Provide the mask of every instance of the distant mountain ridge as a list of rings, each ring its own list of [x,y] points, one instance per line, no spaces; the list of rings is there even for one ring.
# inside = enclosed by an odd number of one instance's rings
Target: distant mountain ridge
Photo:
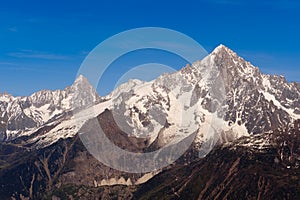
[[[19,136],[33,131],[49,122],[59,118],[66,113],[72,110],[72,104],[75,98],[82,99],[82,105],[85,105],[89,101],[96,102],[100,99],[93,87],[89,84],[87,79],[82,76],[79,76],[72,86],[68,87],[64,90],[55,90],[57,91],[43,90],[35,93],[28,97],[14,97],[8,94],[4,94],[0,95],[0,141],[11,140]],[[78,90],[85,92],[82,97],[75,97],[74,95],[78,94]]]

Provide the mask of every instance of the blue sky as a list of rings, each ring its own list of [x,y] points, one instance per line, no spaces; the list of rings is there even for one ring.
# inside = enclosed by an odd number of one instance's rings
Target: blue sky
[[[1,1],[0,15],[0,93],[5,91],[14,95],[29,95],[34,92],[43,89],[62,89],[72,83],[81,64],[87,54],[102,41],[109,37],[122,31],[134,28],[151,26],[168,28],[176,30],[188,35],[196,40],[209,52],[221,43],[227,46],[258,67],[265,73],[285,75],[289,81],[300,81],[300,70],[299,66],[300,60],[300,19],[299,15],[300,3],[296,1],[285,0],[261,1],[210,0],[198,1],[100,1],[15,1]],[[109,91],[113,84],[108,81],[104,93]],[[178,61],[178,69],[182,67],[182,63]]]

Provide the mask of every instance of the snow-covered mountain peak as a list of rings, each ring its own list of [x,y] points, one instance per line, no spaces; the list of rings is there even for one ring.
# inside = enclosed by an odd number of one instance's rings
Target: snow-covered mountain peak
[[[214,51],[201,61],[205,61],[211,63],[216,66],[217,66],[219,71],[223,71],[224,75],[225,74],[230,77],[225,78],[234,79],[240,79],[238,78],[250,79],[254,82],[261,78],[262,74],[257,67],[254,66],[243,58],[238,55],[233,51],[227,47],[223,45],[219,45]]]
[[[99,97],[95,89],[90,83],[83,75],[79,75],[71,87],[66,89],[68,91],[67,92],[71,94],[71,100],[73,108],[71,109],[77,109],[83,107],[87,107],[92,105],[97,101],[99,100]]]
[[[93,90],[94,89],[92,85],[90,83],[87,78],[82,75],[79,75],[71,86],[71,90],[75,91],[78,90],[83,90],[83,91],[87,89],[89,90]]]
[[[239,57],[234,51],[222,44],[221,44],[215,48],[211,53],[210,55],[215,55],[217,57],[221,57],[225,59],[226,58],[235,58]]]
[[[221,51],[226,51],[231,53],[235,53],[233,51],[226,46],[222,44],[218,45],[212,52],[212,53],[216,53],[216,54]]]
[[[84,77],[81,73],[76,79],[73,84],[73,85],[76,84],[89,84],[89,82],[86,77]]]

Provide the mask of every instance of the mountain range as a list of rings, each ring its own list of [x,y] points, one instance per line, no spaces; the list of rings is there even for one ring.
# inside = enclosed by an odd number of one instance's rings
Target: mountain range
[[[282,76],[264,74],[256,67],[246,61],[224,45],[220,45],[213,52],[203,59],[187,65],[177,72],[163,75],[152,81],[131,80],[121,85],[108,95],[101,98],[85,77],[79,76],[72,85],[63,90],[51,91],[45,90],[35,93],[28,97],[17,97],[7,94],[0,94],[0,199],[91,199],[95,198],[110,199],[283,199],[300,199],[299,171],[300,157],[300,83],[290,83]],[[99,162],[89,151],[80,133],[95,133],[99,131],[95,123],[100,124],[103,131],[113,144],[127,151],[138,153],[144,153],[156,151],[170,144],[176,144],[191,138],[191,145],[186,149],[176,148],[183,155],[170,165],[155,171],[148,170],[150,166],[145,162],[138,173],[126,172],[113,169]],[[110,157],[119,160],[121,156],[111,151]]]

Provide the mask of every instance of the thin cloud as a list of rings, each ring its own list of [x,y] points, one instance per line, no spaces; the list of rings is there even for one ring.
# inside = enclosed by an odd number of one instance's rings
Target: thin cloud
[[[40,68],[34,67],[30,67],[22,65],[17,63],[7,62],[0,62],[0,69],[3,70],[20,71],[35,71],[39,72],[45,69],[41,68],[42,70],[38,69]]]
[[[18,32],[18,31],[17,27],[11,27],[7,29],[9,30],[7,31],[14,32]]]
[[[13,63],[0,62],[0,70],[12,71],[21,72],[19,71],[29,72],[46,73],[54,73],[52,72],[62,73],[62,72],[53,67],[54,68],[48,68],[35,66],[28,66],[23,64]]]
[[[31,50],[21,50],[17,52],[11,52],[6,55],[17,58],[30,58],[37,59],[54,60],[65,60],[70,58],[67,56],[55,54],[44,52],[37,51]]]
[[[7,62],[0,62],[0,66],[15,66],[16,64],[15,63]]]
[[[81,51],[80,54],[85,56],[89,54],[91,51]]]
[[[32,23],[40,22],[41,20],[38,18],[28,18],[24,20],[25,22]]]

